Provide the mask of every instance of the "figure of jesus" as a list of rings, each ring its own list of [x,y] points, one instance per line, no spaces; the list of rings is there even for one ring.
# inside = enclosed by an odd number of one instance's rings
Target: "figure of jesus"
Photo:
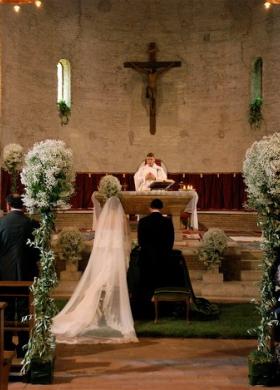
[[[147,75],[146,97],[150,100],[150,112],[152,116],[156,114],[156,107],[157,85],[157,81],[159,76],[163,73],[167,71],[175,65],[172,61],[167,67],[161,68],[145,67],[141,67],[135,64],[136,63],[131,63],[131,67],[140,73]]]

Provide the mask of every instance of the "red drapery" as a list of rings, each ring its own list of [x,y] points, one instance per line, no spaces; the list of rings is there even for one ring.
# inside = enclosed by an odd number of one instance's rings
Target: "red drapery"
[[[180,182],[192,185],[196,190],[199,196],[198,209],[203,210],[241,210],[246,200],[246,193],[243,178],[241,173],[205,173],[201,174],[193,173],[168,173],[168,178],[175,180],[175,183],[172,189],[177,190]],[[77,172],[74,186],[76,191],[71,198],[71,204],[72,208],[86,209],[92,207],[91,196],[93,192],[97,190],[98,184],[100,180],[107,172],[89,173]],[[9,194],[11,182],[9,173],[1,169],[1,208],[5,210],[5,197]],[[112,174],[119,178],[124,190],[135,190],[133,177],[134,173],[124,172],[113,173]],[[23,193],[23,187],[18,177],[18,192]]]

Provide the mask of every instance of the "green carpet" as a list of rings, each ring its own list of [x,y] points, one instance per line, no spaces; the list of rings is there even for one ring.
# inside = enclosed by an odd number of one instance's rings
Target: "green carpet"
[[[136,321],[135,326],[138,337],[173,337],[196,338],[253,338],[255,337],[248,333],[248,329],[254,328],[258,325],[259,317],[257,312],[253,304],[247,303],[249,304],[219,304],[220,314],[218,319],[208,321],[200,318],[198,314],[194,312],[191,312],[191,318],[189,323],[182,319],[178,319],[173,317],[163,318],[155,325],[153,321]]]
[[[248,329],[255,328],[259,322],[259,317],[254,305],[249,303],[241,303],[239,304],[218,304],[220,311],[220,315],[218,319],[210,320],[206,320],[193,310],[191,312],[191,317],[189,323],[184,320],[184,313],[179,317],[177,314],[172,317],[160,317],[158,323],[156,324],[151,320],[139,320],[135,321],[135,327],[138,337],[172,337],[195,338],[253,338],[255,337],[248,333]],[[61,300],[56,302],[60,311],[67,301]]]

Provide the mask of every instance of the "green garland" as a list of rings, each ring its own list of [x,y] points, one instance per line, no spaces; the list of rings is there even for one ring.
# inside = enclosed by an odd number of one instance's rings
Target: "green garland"
[[[40,227],[35,231],[33,243],[29,241],[30,245],[40,250],[40,276],[34,280],[31,289],[34,299],[34,324],[28,344],[28,348],[23,361],[22,373],[26,373],[30,366],[31,360],[38,359],[44,362],[52,360],[55,349],[55,337],[51,332],[52,318],[57,312],[57,310],[54,299],[50,297],[50,292],[57,284],[57,278],[55,268],[55,257],[50,245],[51,234],[53,230],[55,217],[53,212],[49,210],[41,213],[41,220]]]
[[[253,127],[259,128],[263,119],[262,112],[262,105],[263,103],[262,98],[256,98],[251,104],[250,102],[249,111],[249,122],[251,127],[255,126]]]
[[[61,125],[65,125],[68,124],[71,113],[71,109],[64,100],[62,100],[57,103],[58,110],[61,121]]]
[[[258,338],[258,350],[265,354],[269,361],[272,357],[272,353],[270,344],[272,327],[278,323],[274,315],[274,310],[277,303],[275,295],[275,283],[274,279],[275,273],[275,264],[277,260],[277,248],[279,245],[280,240],[279,231],[279,221],[272,217],[264,214],[264,210],[263,209],[259,219],[259,223],[262,229],[264,242],[263,247],[264,252],[262,264],[262,278],[260,286],[260,294],[261,298],[259,303],[257,305],[257,309],[260,314],[261,320],[259,325],[256,329],[256,333]]]

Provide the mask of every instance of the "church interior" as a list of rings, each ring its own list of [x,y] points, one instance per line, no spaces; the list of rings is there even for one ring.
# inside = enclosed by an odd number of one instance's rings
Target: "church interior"
[[[153,152],[159,165],[166,167],[168,179],[174,180],[170,194],[193,190],[198,196],[197,210],[198,226],[194,229],[190,222],[190,211],[186,212],[181,204],[180,220],[175,227],[175,248],[181,251],[186,261],[195,294],[219,303],[247,303],[259,297],[259,284],[261,277],[262,239],[256,211],[247,205],[247,193],[242,166],[248,149],[255,142],[278,131],[279,112],[280,0],[136,0],[0,0],[0,211],[7,213],[6,196],[11,192],[12,176],[5,168],[3,150],[8,144],[20,144],[26,154],[36,143],[49,139],[62,140],[72,150],[75,175],[74,188],[69,210],[57,210],[53,243],[55,249],[60,231],[71,227],[81,231],[84,238],[82,257],[77,269],[67,272],[65,260],[57,259],[56,268],[60,281],[53,294],[56,299],[69,299],[86,267],[93,243],[93,193],[98,190],[100,179],[108,174],[118,178],[123,190],[128,193],[135,191],[134,175],[149,152]],[[136,346],[95,346],[90,353],[85,346],[59,346],[54,383],[57,389],[95,388],[99,390],[112,388],[167,389],[172,387],[200,389],[207,383],[210,389],[248,389],[245,354],[255,345],[255,340],[222,340],[218,346],[217,340],[155,340],[147,338]],[[204,264],[199,261],[199,249],[203,235],[210,228],[221,228],[228,237],[228,244],[218,272],[209,274]],[[137,244],[137,224],[139,211],[130,212],[129,220],[133,242]],[[9,389],[37,389],[34,385],[14,381],[9,383]],[[22,194],[25,188],[17,176],[17,191]],[[198,369],[205,361],[203,382]],[[171,349],[163,360],[161,355],[167,347]],[[160,191],[152,191],[156,197],[162,195]]]

